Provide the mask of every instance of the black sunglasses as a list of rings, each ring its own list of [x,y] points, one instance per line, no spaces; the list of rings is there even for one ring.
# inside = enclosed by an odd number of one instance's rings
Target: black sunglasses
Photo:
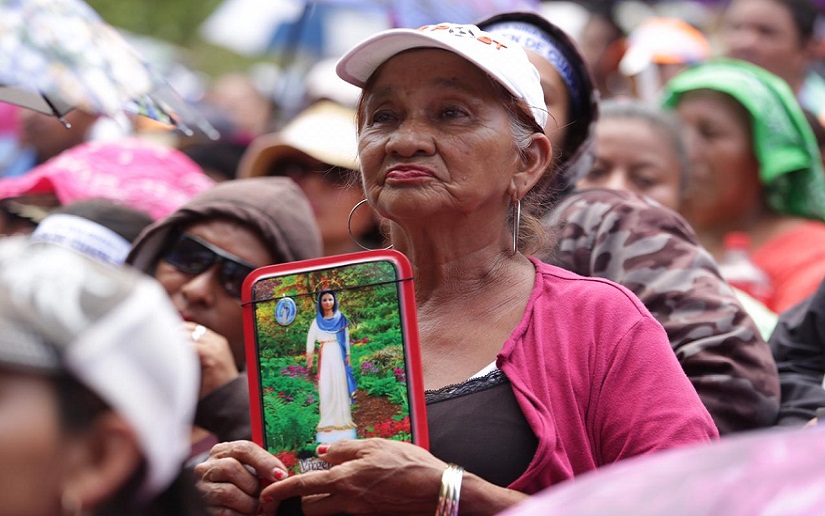
[[[217,262],[221,265],[219,270],[218,277],[223,288],[233,297],[240,299],[243,280],[257,267],[212,245],[199,237],[189,234],[182,234],[169,245],[161,258],[177,269],[187,274],[198,275],[210,268]]]

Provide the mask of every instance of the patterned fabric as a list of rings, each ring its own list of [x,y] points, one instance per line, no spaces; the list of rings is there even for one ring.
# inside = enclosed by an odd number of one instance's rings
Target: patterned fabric
[[[538,256],[543,260],[585,276],[603,277],[621,284],[635,293],[666,330],[674,352],[722,434],[773,425],[778,413],[779,391],[776,367],[769,348],[727,284],[722,279],[712,258],[699,244],[693,231],[681,217],[653,202],[631,193],[591,188],[571,194],[545,220],[556,239],[555,247]]]

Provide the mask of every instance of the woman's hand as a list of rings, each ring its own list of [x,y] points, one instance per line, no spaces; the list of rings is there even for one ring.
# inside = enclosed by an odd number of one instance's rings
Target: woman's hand
[[[318,446],[318,457],[335,465],[331,470],[302,473],[266,487],[261,494],[261,500],[271,503],[295,496],[303,496],[302,508],[307,515],[391,513],[434,513],[437,505],[442,473],[447,465],[422,448],[408,443],[382,439],[344,440],[330,445]]]
[[[198,355],[201,367],[201,383],[199,399],[203,399],[207,395],[237,377],[239,373],[228,340],[221,335],[203,326],[193,322],[184,322],[185,330],[192,336],[194,347]]]
[[[280,461],[265,450],[250,441],[237,441],[217,444],[211,449],[208,459],[194,468],[196,487],[206,503],[208,515],[256,514],[259,510],[264,514],[274,514],[278,504],[274,502],[264,505],[260,504],[259,495],[262,487],[287,477],[286,469]]]

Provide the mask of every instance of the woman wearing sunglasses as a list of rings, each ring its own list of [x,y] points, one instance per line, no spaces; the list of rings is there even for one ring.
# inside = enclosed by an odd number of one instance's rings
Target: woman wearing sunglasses
[[[237,180],[222,183],[195,197],[171,215],[147,228],[136,240],[127,262],[155,277],[162,284],[185,323],[201,362],[200,398],[195,424],[212,433],[220,441],[249,437],[248,395],[244,371],[244,350],[241,299],[241,286],[248,273],[260,266],[321,256],[320,234],[307,199],[291,179],[270,177]]]

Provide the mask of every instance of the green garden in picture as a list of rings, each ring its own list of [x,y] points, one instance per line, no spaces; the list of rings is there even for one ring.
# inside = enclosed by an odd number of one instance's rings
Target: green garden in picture
[[[298,471],[298,461],[314,455],[319,417],[318,361],[308,368],[306,353],[308,329],[316,317],[319,292],[332,290],[340,304],[340,310],[349,321],[348,329],[350,361],[357,388],[352,395],[351,414],[358,438],[375,437],[411,441],[410,414],[407,387],[407,375],[396,272],[391,262],[377,261],[322,270],[263,279],[255,283],[254,292],[255,331],[260,374],[260,391],[266,447],[292,471]],[[281,325],[275,319],[275,308],[279,300],[287,297],[293,300],[296,308],[291,324]]]

